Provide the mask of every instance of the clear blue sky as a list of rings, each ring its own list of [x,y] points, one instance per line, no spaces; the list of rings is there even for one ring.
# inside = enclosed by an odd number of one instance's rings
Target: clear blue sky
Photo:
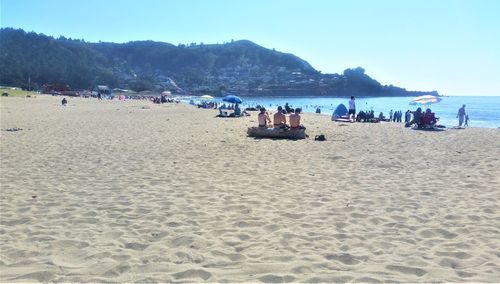
[[[500,0],[301,0],[63,0],[0,0],[1,26],[19,28],[49,35],[84,39],[88,41],[100,41],[125,42],[135,40],[152,40],[174,43],[220,43],[234,39],[247,39],[263,46],[294,54],[304,59],[324,73],[341,73],[345,68],[362,66],[368,74],[384,84],[393,84],[412,90],[436,90],[445,95],[500,95]]]

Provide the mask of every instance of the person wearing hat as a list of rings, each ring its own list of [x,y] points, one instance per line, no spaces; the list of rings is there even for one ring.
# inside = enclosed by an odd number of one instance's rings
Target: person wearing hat
[[[259,127],[267,127],[267,122],[271,122],[271,121],[267,113],[265,108],[260,108],[260,112],[258,116],[258,121]]]
[[[286,126],[286,116],[283,112],[283,110],[281,106],[278,106],[277,110],[277,114],[276,112],[273,117],[274,121],[274,127],[281,127]]]

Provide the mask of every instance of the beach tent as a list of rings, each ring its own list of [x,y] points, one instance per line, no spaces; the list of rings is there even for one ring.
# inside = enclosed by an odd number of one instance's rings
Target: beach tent
[[[345,116],[347,116],[348,112],[348,111],[345,105],[343,104],[339,104],[334,111],[332,115],[332,118],[339,118]]]

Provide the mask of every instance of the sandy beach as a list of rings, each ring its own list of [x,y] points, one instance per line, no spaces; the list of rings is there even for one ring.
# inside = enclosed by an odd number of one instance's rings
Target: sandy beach
[[[105,101],[71,98],[67,107],[61,107],[59,97],[39,96],[35,98],[1,98],[0,282],[412,282],[498,282],[500,278],[500,130],[473,128],[440,132],[424,132],[404,128],[402,124],[351,124],[331,122],[328,115],[304,114],[302,119],[310,138],[296,141],[247,138],[246,128],[257,124],[256,111],[249,117],[233,119],[214,118],[217,112],[182,104],[157,105],[144,101]],[[325,134],[327,141],[313,141],[316,134]],[[22,131],[4,131],[20,127]]]

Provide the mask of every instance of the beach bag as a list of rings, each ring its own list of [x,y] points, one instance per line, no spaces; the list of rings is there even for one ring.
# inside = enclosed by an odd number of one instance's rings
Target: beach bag
[[[315,136],[315,141],[325,141],[326,139],[326,137],[322,134],[318,135]]]

